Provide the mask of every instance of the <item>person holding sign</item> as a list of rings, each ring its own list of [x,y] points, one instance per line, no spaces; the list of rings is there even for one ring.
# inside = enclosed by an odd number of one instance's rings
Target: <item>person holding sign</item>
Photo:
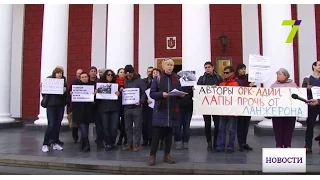
[[[247,142],[247,136],[250,124],[251,116],[239,116],[237,120],[237,136],[239,147],[239,151],[248,150],[253,150],[253,148],[248,145]],[[238,64],[236,71],[236,81],[238,82],[239,86],[246,87],[256,87],[254,82],[251,82],[251,84],[248,80],[248,74],[246,74],[246,65],[241,63],[242,64]]]
[[[134,69],[132,65],[126,65],[124,69],[126,74],[126,80],[124,84],[124,89],[122,93],[122,103],[125,104],[124,110],[126,135],[127,135],[127,143],[123,149],[123,150],[128,151],[133,149],[134,153],[140,151],[141,140],[142,128],[142,105],[146,100],[146,96],[145,92],[146,88],[144,83],[142,79],[138,75],[138,74],[134,72]],[[133,90],[129,97],[124,95],[125,90]],[[138,88],[138,95],[135,93]],[[135,103],[131,104],[134,99]],[[134,140],[133,138],[134,135]]]
[[[49,150],[49,145],[52,144],[54,150],[63,150],[63,148],[59,143],[59,137],[61,122],[63,118],[65,107],[67,104],[68,99],[67,94],[67,88],[66,90],[67,85],[68,84],[64,83],[63,94],[42,94],[43,98],[42,102],[41,103],[42,106],[46,107],[47,113],[48,125],[46,129],[43,143],[42,150],[44,152],[48,152]],[[49,77],[51,78],[63,79],[63,70],[59,68],[55,68],[52,73],[53,74]]]
[[[80,151],[89,152],[90,150],[90,145],[88,137],[89,129],[89,124],[94,122],[93,109],[93,102],[90,102],[78,101],[76,102],[72,102],[72,111],[73,121],[77,124],[81,134],[80,147],[79,146]],[[82,72],[80,76],[80,80],[76,83],[72,86],[93,86],[89,81],[89,76],[86,72]],[[75,93],[73,89],[70,93],[71,95]]]
[[[97,99],[96,102],[102,125],[103,133],[104,133],[105,149],[107,151],[109,151],[115,148],[116,139],[119,120],[119,114],[120,108],[118,99],[114,100],[115,99]],[[116,82],[116,77],[115,73],[111,70],[107,69],[100,78],[99,83],[111,83],[115,84]],[[119,89],[117,89],[115,93],[116,97],[120,95]],[[112,93],[111,89],[109,92]]]
[[[308,110],[307,127],[305,137],[305,143],[306,153],[312,153],[312,144],[314,131],[314,127],[316,120],[317,117],[320,113],[320,105],[316,105],[314,106],[308,106]],[[317,61],[312,64],[312,68],[313,72],[312,75],[309,76],[309,78],[304,79],[302,86],[307,88],[307,91],[308,99],[316,99],[313,94],[312,91],[312,87],[320,87],[320,62],[318,61]]]
[[[118,128],[120,132],[120,135],[118,139],[117,145],[126,145],[127,143],[127,138],[125,130],[124,110],[124,106],[121,104],[122,100],[122,94],[120,94],[118,98],[119,98],[119,107],[120,105],[119,119]],[[118,84],[120,91],[121,92],[122,92],[125,80],[125,75],[124,68],[119,68],[117,72],[116,83]]]
[[[275,137],[276,143],[276,147],[279,148],[291,148],[292,135],[295,127],[296,117],[272,117],[272,120]],[[284,68],[280,68],[276,73],[277,73],[277,80],[271,86],[271,88],[292,87],[297,87],[297,85],[290,79],[290,75],[288,71]]]
[[[206,139],[208,144],[207,149],[209,151],[216,148],[216,144],[217,140],[219,123],[219,116],[213,115],[203,115],[203,117],[205,124],[205,133]],[[205,71],[204,75],[199,77],[197,84],[198,85],[218,85],[222,82],[222,78],[214,69],[213,63],[209,61],[204,64]],[[214,123],[214,138],[212,143],[211,123],[211,119]]]
[[[219,130],[218,134],[216,151],[218,152],[222,152],[225,150],[226,140],[226,130],[228,121],[230,123],[229,132],[229,141],[227,147],[227,152],[230,153],[234,152],[234,144],[236,135],[237,127],[237,117],[235,116],[220,116],[219,126]],[[219,84],[219,86],[239,86],[239,85],[235,78],[235,71],[233,67],[232,66],[228,66],[224,68],[224,81]]]
[[[172,142],[173,128],[176,128],[181,117],[178,102],[185,95],[177,96],[169,96],[168,93],[175,89],[181,90],[181,85],[176,74],[172,72],[174,68],[174,63],[172,59],[167,59],[162,61],[162,67],[164,71],[161,74],[159,78],[157,77],[153,78],[158,80],[152,81],[150,91],[150,97],[155,100],[155,104],[153,114],[152,124],[154,128],[153,133],[151,145],[150,154],[148,165],[153,166],[155,165],[155,161],[156,155],[161,137],[164,137],[164,142],[165,146],[164,153],[164,157],[163,161],[172,164],[176,161],[170,156],[171,146]]]

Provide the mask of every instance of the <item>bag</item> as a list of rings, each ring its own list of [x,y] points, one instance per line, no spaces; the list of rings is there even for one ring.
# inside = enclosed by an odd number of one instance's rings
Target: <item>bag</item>
[[[48,95],[43,95],[43,97],[40,104],[41,104],[41,107],[46,108],[47,108],[49,98]]]

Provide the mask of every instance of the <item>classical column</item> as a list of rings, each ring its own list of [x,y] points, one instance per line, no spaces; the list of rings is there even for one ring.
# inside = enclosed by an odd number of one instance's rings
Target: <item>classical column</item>
[[[15,119],[11,118],[10,109],[10,77],[7,76],[11,74],[11,63],[10,65],[11,59],[12,37],[13,15],[13,5],[7,4],[0,4],[0,18],[1,16],[0,25],[0,57],[1,61],[0,72],[3,75],[0,77],[3,77],[1,81],[0,96],[1,101],[0,102],[0,123],[7,123],[15,121],[13,120]]]
[[[196,76],[199,77],[204,73],[204,63],[211,60],[211,50],[210,27],[210,13],[208,4],[183,4],[182,7],[182,70],[196,70]],[[197,126],[204,127],[204,122],[202,116],[194,115],[191,122],[191,126]]]
[[[293,43],[285,43],[288,36],[291,30],[291,27],[282,26],[282,21],[292,19],[291,12],[291,4],[261,4],[262,28],[262,36],[263,52],[263,56],[266,56],[270,58],[272,62],[270,78],[268,82],[264,83],[264,87],[270,87],[272,83],[276,82],[276,71],[280,68],[285,68],[289,71],[290,75],[290,79],[295,80],[294,68]],[[268,119],[265,119],[257,124],[261,127],[272,127],[272,121]],[[296,123],[296,127],[302,127],[301,123]]]
[[[42,41],[41,66],[41,80],[45,79],[48,76],[52,74],[53,69],[57,66],[62,66],[64,69],[64,75],[67,76],[67,59],[68,37],[68,31],[69,9],[69,4],[46,4],[44,7],[43,30]],[[40,113],[38,116],[39,119],[34,122],[34,124],[41,125],[47,125],[46,109],[45,109],[40,106]],[[62,126],[68,124],[66,117],[66,111],[65,116],[62,122]],[[40,102],[42,98],[40,93]]]
[[[124,67],[128,64],[133,64],[133,52],[134,44],[133,40],[134,36],[134,4],[109,4],[108,7],[107,43],[106,67],[115,71],[119,68]]]

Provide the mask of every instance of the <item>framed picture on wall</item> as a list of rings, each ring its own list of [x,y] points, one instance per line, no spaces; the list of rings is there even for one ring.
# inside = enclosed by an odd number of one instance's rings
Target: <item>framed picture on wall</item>
[[[224,68],[228,66],[232,66],[232,58],[230,57],[220,57],[216,58],[216,67],[215,69],[219,75],[223,77],[223,72]]]

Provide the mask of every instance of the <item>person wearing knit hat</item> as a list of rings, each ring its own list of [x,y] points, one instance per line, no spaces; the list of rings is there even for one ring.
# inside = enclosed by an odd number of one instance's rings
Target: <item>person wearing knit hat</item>
[[[143,112],[142,104],[147,100],[145,91],[146,91],[145,83],[143,81],[138,75],[138,74],[134,72],[134,69],[132,65],[126,65],[124,69],[124,70],[126,74],[126,79],[124,85],[124,90],[128,89],[139,88],[139,98],[136,103],[132,104],[132,103],[128,104],[125,102],[123,102],[124,107],[124,111],[125,129],[127,137],[127,143],[123,149],[123,150],[128,151],[132,150],[136,152],[140,151],[141,140],[142,128],[142,110]],[[133,125],[134,123],[134,127],[133,129]],[[122,97],[125,98],[125,96]]]

